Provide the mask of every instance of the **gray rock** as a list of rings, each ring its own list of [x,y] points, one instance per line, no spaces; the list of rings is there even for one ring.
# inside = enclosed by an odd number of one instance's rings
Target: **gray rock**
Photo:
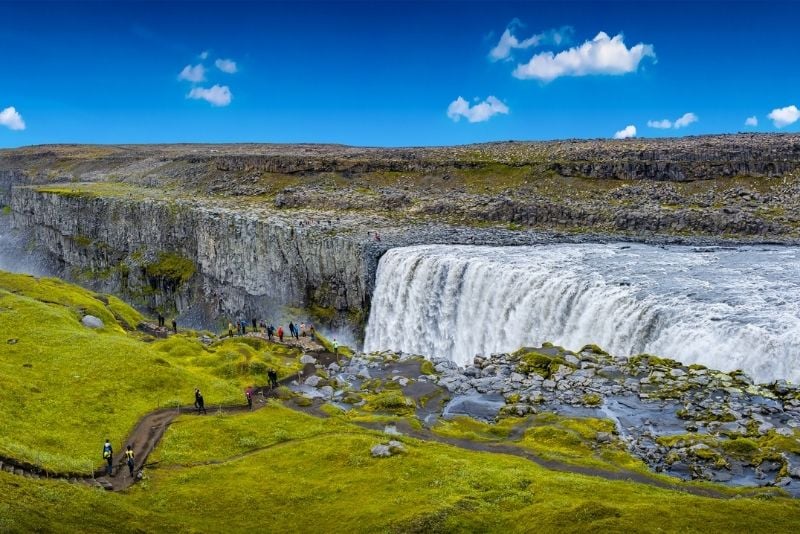
[[[391,457],[392,453],[389,446],[384,444],[380,444],[372,447],[371,452],[372,457],[381,458]]]
[[[324,386],[319,389],[319,391],[324,397],[329,399],[333,397],[334,391],[333,387],[329,386]]]
[[[82,318],[81,323],[86,327],[95,329],[99,329],[104,327],[103,321],[97,317],[90,315],[86,315]]]
[[[316,358],[310,355],[306,354],[304,354],[300,359],[300,363],[303,364],[316,364],[317,362]]]
[[[320,376],[312,375],[306,379],[304,383],[309,386],[313,387],[317,387],[321,380]]]

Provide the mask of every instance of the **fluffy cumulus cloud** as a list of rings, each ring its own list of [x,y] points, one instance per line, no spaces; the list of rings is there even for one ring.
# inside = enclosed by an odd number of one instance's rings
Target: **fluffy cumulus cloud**
[[[753,116],[746,118],[744,125],[747,126],[753,127],[758,126],[758,120],[756,116]]]
[[[628,48],[624,43],[622,33],[612,37],[601,31],[593,40],[584,42],[582,45],[570,48],[556,54],[552,52],[544,52],[534,55],[528,63],[518,65],[512,74],[519,79],[536,79],[546,83],[563,76],[609,75],[620,75],[636,71],[641,61],[647,57],[655,59],[655,53],[652,45],[640,43]]]
[[[220,58],[215,61],[215,65],[219,70],[223,72],[232,74],[237,72],[237,66],[235,61],[228,59],[224,59]]]
[[[768,118],[772,121],[776,128],[781,128],[790,125],[800,120],[800,110],[794,104],[786,107],[774,109],[768,114]]]
[[[683,115],[674,122],[673,127],[677,129],[686,127],[698,121],[699,119],[697,115],[691,112],[688,112]]]
[[[206,72],[205,67],[201,64],[192,66],[188,65],[183,68],[178,77],[179,80],[184,80],[195,83],[205,81],[205,76]]]
[[[633,125],[628,125],[623,129],[617,132],[613,135],[614,139],[625,139],[635,137],[637,133],[637,128]]]
[[[669,129],[671,128],[678,129],[686,127],[693,123],[698,121],[699,117],[695,114],[689,111],[674,121],[666,119],[658,120],[649,120],[647,123],[648,127],[659,129]]]
[[[510,25],[505,29],[498,42],[489,52],[489,59],[492,61],[511,60],[511,54],[513,49],[525,49],[546,44],[550,44],[559,45],[569,40],[572,32],[572,28],[567,26],[559,29],[553,29],[542,32],[521,40],[513,34],[515,30],[523,25],[515,18]]]
[[[0,125],[4,126],[12,130],[24,130],[26,127],[25,123],[20,113],[13,106],[0,110]]]
[[[232,99],[232,94],[228,86],[215,85],[209,88],[196,87],[191,90],[186,98],[204,100],[217,107],[223,107],[229,105]]]
[[[661,120],[649,120],[647,123],[648,127],[659,129],[667,129],[672,128],[673,124],[671,120],[665,119]]]
[[[497,114],[509,114],[509,108],[501,101],[494,96],[490,96],[485,100],[471,106],[466,100],[459,96],[457,99],[450,103],[447,110],[447,116],[457,123],[463,117],[467,119],[470,123],[487,121],[493,116]]]

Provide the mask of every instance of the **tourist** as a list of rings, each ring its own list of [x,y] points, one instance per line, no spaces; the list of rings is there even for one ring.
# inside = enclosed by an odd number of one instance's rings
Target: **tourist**
[[[158,326],[160,327],[164,327],[165,325],[165,319],[163,315],[159,312],[158,315]]]
[[[309,324],[309,331],[312,341],[316,341],[315,330],[315,328],[313,324]]]
[[[289,325],[289,331],[290,337],[295,337],[295,326],[293,322],[290,322]]]
[[[129,444],[125,453],[126,458],[126,462],[128,466],[131,477],[135,476],[134,475],[134,452],[131,445]]]
[[[174,333],[177,334],[177,323],[175,319],[173,319],[172,322],[172,328]]]
[[[271,323],[267,328],[267,335],[270,342],[272,342],[275,333],[275,329],[273,325]]]
[[[338,353],[339,345],[338,341],[334,338],[332,341],[332,345],[333,351],[336,357],[338,363]]]
[[[253,406],[252,393],[252,388],[248,388],[245,393],[249,411],[250,409],[251,411]]]
[[[301,336],[304,337],[306,336],[306,325],[305,323],[301,323],[300,328]]]
[[[233,324],[230,322],[229,321],[228,328],[229,337],[233,337]]]
[[[278,337],[280,342],[282,343],[283,341],[284,331],[282,327],[283,326],[279,326],[277,332]]]
[[[258,331],[257,319],[253,318],[252,320],[252,324],[253,330],[254,333]]]
[[[199,389],[195,389],[195,407],[196,405],[198,416],[201,412],[204,414],[208,414],[204,406],[204,399]]]
[[[272,368],[271,367],[268,371],[268,377],[270,385],[270,388],[274,388],[278,386],[277,372]]]
[[[113,449],[109,439],[106,439],[103,449],[103,457],[107,463],[107,475],[110,476],[112,475],[113,463]]]

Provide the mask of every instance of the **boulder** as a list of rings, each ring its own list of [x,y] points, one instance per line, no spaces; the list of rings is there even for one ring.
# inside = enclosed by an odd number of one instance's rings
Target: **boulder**
[[[380,444],[372,447],[371,452],[372,457],[378,458],[391,457],[392,455],[391,451],[389,446],[384,444]]]
[[[99,329],[104,327],[104,323],[100,318],[90,315],[86,315],[82,318],[81,322],[84,326],[88,328]]]
[[[300,359],[300,363],[305,365],[306,364],[316,364],[317,362],[316,358],[310,355],[306,354],[304,354]]]
[[[306,379],[304,383],[309,386],[313,387],[317,387],[322,379],[319,376],[313,375]]]

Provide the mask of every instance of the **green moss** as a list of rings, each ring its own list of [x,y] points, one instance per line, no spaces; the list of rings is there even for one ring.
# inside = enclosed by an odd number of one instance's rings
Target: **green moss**
[[[594,344],[588,344],[581,348],[579,352],[589,352],[600,355],[606,356],[610,355],[598,346]]]
[[[721,442],[721,448],[726,452],[733,456],[747,458],[755,456],[759,452],[760,448],[757,442],[748,438],[742,437]]]
[[[561,365],[567,365],[566,361],[559,356],[550,356],[531,348],[528,347],[517,350],[512,354],[512,358],[519,362],[517,368],[520,373],[536,373],[548,379],[553,373],[554,374]]]
[[[0,210],[0,214],[4,215],[10,215],[11,213],[11,207],[7,205],[5,205]]]
[[[149,277],[163,280],[171,282],[177,286],[187,282],[194,274],[196,269],[194,263],[190,260],[176,253],[170,252],[160,252],[154,262],[145,265],[145,272]]]
[[[430,360],[424,360],[420,366],[420,372],[425,375],[435,375],[436,373],[435,368],[433,364]]]
[[[86,236],[79,235],[77,236],[73,236],[73,241],[78,245],[82,247],[87,247],[92,243],[92,239]]]
[[[365,409],[373,411],[380,411],[398,414],[410,413],[414,410],[415,404],[413,400],[404,396],[400,390],[390,390],[381,392],[371,395],[365,396],[366,400]]]
[[[590,406],[599,406],[602,402],[602,398],[600,395],[592,393],[587,393],[582,396],[581,401],[584,404]]]

